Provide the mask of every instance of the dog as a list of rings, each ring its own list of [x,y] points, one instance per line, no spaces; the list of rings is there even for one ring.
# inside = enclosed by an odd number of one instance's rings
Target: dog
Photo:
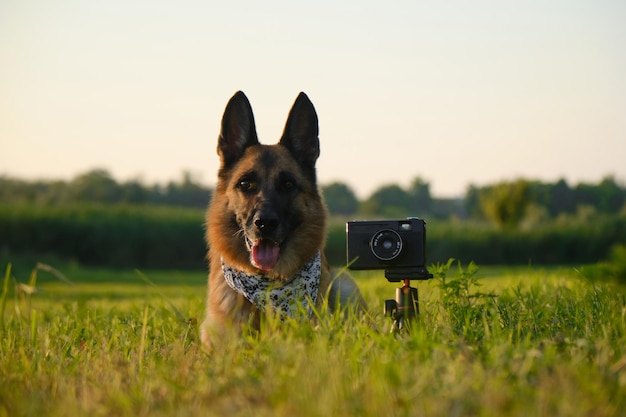
[[[273,145],[259,144],[252,108],[245,94],[239,90],[229,101],[223,115],[217,149],[220,160],[217,184],[206,215],[206,238],[209,248],[207,257],[209,264],[208,293],[205,319],[201,327],[201,339],[205,346],[210,346],[213,338],[219,337],[221,331],[229,327],[250,325],[254,329],[259,329],[261,316],[270,311],[282,319],[318,308],[326,303],[331,312],[348,305],[364,311],[365,303],[355,282],[346,273],[333,277],[323,252],[326,236],[327,210],[317,185],[315,164],[320,153],[318,119],[314,106],[305,93],[300,93],[292,106],[280,141]]]

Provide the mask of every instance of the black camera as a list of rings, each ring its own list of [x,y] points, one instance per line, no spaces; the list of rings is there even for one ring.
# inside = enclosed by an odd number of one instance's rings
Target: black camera
[[[347,254],[348,268],[355,270],[384,269],[386,278],[392,282],[417,279],[422,280],[432,278],[425,266],[426,240],[426,229],[424,220],[416,218],[408,218],[404,220],[356,221],[351,221],[346,223],[347,243]]]

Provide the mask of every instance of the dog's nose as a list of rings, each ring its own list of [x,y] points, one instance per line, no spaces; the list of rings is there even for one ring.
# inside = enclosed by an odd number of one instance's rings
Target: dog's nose
[[[264,233],[264,234],[273,232],[277,228],[278,224],[278,217],[274,211],[265,209],[259,212],[255,217],[254,224],[260,232]]]

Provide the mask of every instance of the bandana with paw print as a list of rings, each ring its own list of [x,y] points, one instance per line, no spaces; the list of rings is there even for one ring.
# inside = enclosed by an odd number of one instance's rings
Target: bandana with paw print
[[[262,311],[266,311],[267,306],[277,313],[282,321],[286,317],[294,317],[300,308],[306,309],[310,316],[317,297],[321,273],[321,256],[319,251],[289,282],[285,283],[268,280],[264,275],[246,273],[238,270],[222,262],[222,268],[226,282],[233,289],[242,295],[253,304]]]

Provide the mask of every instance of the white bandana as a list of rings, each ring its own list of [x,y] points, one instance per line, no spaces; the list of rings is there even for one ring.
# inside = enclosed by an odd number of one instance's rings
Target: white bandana
[[[292,280],[282,285],[282,282],[271,281],[259,274],[248,274],[238,270],[224,263],[222,258],[222,268],[226,283],[233,289],[241,294],[263,312],[267,304],[278,314],[282,322],[286,316],[294,317],[298,310],[298,300],[303,308],[307,309],[310,316],[317,297],[321,273],[321,255],[318,253],[294,276]]]

